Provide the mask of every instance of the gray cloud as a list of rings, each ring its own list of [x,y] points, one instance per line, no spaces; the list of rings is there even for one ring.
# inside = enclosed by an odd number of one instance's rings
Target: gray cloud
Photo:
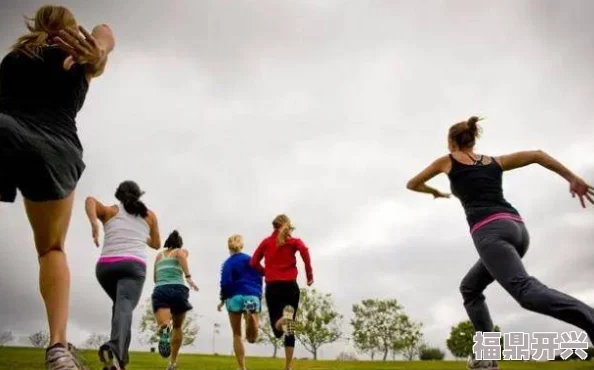
[[[162,235],[179,228],[191,252],[191,267],[202,290],[191,297],[203,329],[195,351],[211,352],[212,324],[219,321],[226,328],[226,315],[216,313],[219,266],[227,255],[225,240],[232,233],[243,233],[250,253],[270,230],[270,222],[277,213],[287,212],[298,226],[297,233],[311,248],[318,290],[333,293],[347,332],[352,303],[368,297],[397,298],[414,319],[424,322],[428,341],[442,347],[452,325],[466,318],[457,289],[460,280],[477,256],[468,233],[461,207],[456,200],[438,201],[405,191],[405,181],[445,151],[445,135],[449,125],[474,113],[488,116],[478,150],[495,155],[526,149],[545,149],[587,179],[594,179],[592,107],[592,26],[588,16],[591,2],[506,1],[486,6],[464,1],[412,5],[408,2],[274,2],[181,1],[165,6],[158,1],[91,4],[66,2],[85,26],[107,21],[114,29],[119,40],[106,74],[92,84],[87,103],[77,121],[88,167],[80,183],[67,245],[72,276],[71,341],[81,341],[92,331],[108,332],[110,303],[94,278],[94,265],[99,253],[92,245],[82,203],[88,193],[112,203],[114,189],[121,180],[134,179],[146,190],[146,201],[159,217]],[[533,246],[524,260],[529,271],[550,285],[594,304],[590,281],[593,212],[580,209],[562,181],[537,166],[509,173],[504,181],[508,199],[521,210],[530,228]],[[37,287],[37,269],[31,234],[21,204],[1,205],[0,232],[4,258],[0,262],[0,326],[25,335],[44,327],[44,313]],[[569,330],[567,325],[523,310],[495,283],[486,292],[496,322],[509,331]],[[23,30],[20,15],[32,13],[42,2],[26,1],[2,5],[0,46],[6,49]],[[229,330],[224,329],[216,347],[223,354],[231,351]],[[331,358],[347,344],[343,342],[323,349],[323,357]],[[434,179],[433,184],[447,190],[446,177]],[[249,347],[254,353],[268,354],[267,348]],[[148,298],[153,285],[147,281],[143,298]]]

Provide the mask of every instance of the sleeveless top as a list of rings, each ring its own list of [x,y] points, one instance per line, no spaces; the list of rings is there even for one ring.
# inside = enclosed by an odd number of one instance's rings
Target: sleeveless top
[[[483,155],[474,165],[469,165],[459,162],[450,153],[450,157],[452,164],[452,168],[448,175],[450,183],[452,194],[459,198],[464,209],[468,223],[471,229],[480,222],[492,216],[499,214],[509,214],[519,216],[519,212],[508,202],[504,198],[502,186],[502,178],[503,170],[492,156],[490,164],[483,164]]]
[[[83,66],[75,63],[69,71],[64,70],[63,65],[64,60],[68,57],[67,53],[55,46],[47,46],[42,48],[40,55],[42,59],[30,57],[18,51],[12,51],[3,58],[0,67],[0,112],[9,115],[25,126],[31,126],[50,134],[66,138],[82,151],[82,147],[77,135],[76,117],[84,103],[89,86]]]
[[[145,219],[140,216],[133,215],[127,212],[121,203],[118,207],[118,213],[104,225],[104,231],[105,235],[101,258],[103,262],[118,260],[123,258],[138,260],[146,264],[148,256],[147,250],[148,246],[147,241],[150,235],[150,227]]]
[[[155,282],[155,286],[160,286],[165,285],[176,284],[185,285],[184,277],[184,273],[178,260],[176,256],[166,256],[165,253],[167,251],[161,251],[161,259],[156,262],[155,267],[156,277]]]

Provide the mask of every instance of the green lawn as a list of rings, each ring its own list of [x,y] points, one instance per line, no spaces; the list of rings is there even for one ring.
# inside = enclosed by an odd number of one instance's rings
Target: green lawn
[[[421,362],[417,361],[413,362],[350,362],[300,360],[295,363],[294,369],[329,370],[382,369],[405,370],[443,370],[466,369],[464,362]],[[29,348],[7,348],[0,348],[0,370],[43,370],[43,351]],[[178,370],[236,370],[237,368],[234,358],[227,356],[184,355],[180,358]],[[502,370],[516,370],[549,369],[554,370],[594,369],[594,362],[590,361],[553,362],[541,363],[521,363],[513,361],[503,361],[500,366]],[[131,354],[132,365],[126,370],[162,370],[166,368],[167,362],[157,354],[135,352]],[[282,370],[284,363],[281,359],[257,358],[249,358],[247,368],[255,370]],[[93,351],[81,351],[92,370],[102,370]]]

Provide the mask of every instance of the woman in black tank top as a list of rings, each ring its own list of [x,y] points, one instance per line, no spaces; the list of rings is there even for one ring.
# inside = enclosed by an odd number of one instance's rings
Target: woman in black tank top
[[[527,273],[521,260],[528,248],[529,242],[528,232],[519,213],[504,197],[502,189],[502,172],[536,163],[558,174],[568,181],[571,194],[579,197],[582,207],[586,206],[587,200],[594,205],[594,189],[552,157],[541,151],[525,151],[497,157],[480,156],[474,152],[474,146],[479,134],[478,117],[472,117],[468,120],[455,124],[450,128],[448,138],[449,154],[439,158],[408,182],[407,188],[413,191],[430,194],[437,198],[449,198],[450,195],[428,186],[426,182],[441,173],[448,174],[452,192],[462,204],[479,258],[463,279],[460,286],[465,308],[476,332],[493,332],[493,324],[482,292],[496,279],[523,308],[559,319],[583,329],[594,341],[594,309],[574,298],[549,288]],[[469,356],[468,369],[498,369],[497,362],[500,358],[485,358]]]
[[[10,203],[15,201],[18,188],[23,196],[26,210],[33,232],[40,265],[40,289],[45,303],[50,333],[50,346],[46,352],[46,369],[76,370],[84,368],[75,358],[66,337],[69,303],[70,275],[64,251],[64,242],[70,220],[75,187],[85,167],[82,157],[82,148],[76,132],[76,115],[83,105],[90,80],[102,74],[109,54],[115,45],[109,26],[102,25],[95,27],[91,34],[78,25],[73,15],[66,7],[48,5],[41,7],[27,23],[29,32],[19,38],[10,51],[2,60],[0,67],[0,201]]]

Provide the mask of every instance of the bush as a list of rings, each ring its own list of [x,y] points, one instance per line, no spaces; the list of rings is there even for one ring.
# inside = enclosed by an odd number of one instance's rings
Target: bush
[[[355,354],[354,354],[347,352],[342,352],[337,356],[336,360],[339,361],[345,361],[349,362],[358,361],[358,359]]]
[[[445,352],[444,352],[440,349],[436,347],[426,347],[422,348],[419,355],[419,359],[424,361],[433,360],[443,360],[445,356]]]

